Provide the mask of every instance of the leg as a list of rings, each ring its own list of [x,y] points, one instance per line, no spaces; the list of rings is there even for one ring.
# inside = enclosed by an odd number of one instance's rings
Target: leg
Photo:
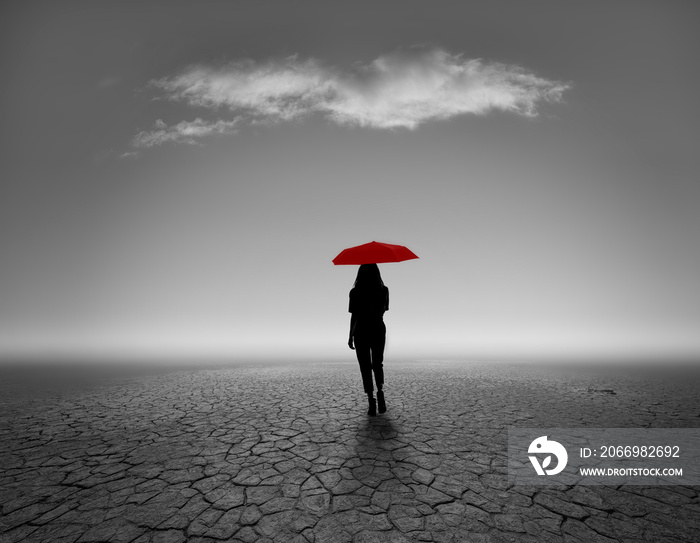
[[[370,343],[365,341],[366,338],[358,338],[356,334],[355,339],[355,348],[361,373],[364,389],[367,395],[369,404],[368,413],[369,416],[376,416],[376,409],[377,405],[373,395],[372,367],[371,356],[371,350]]]
[[[382,390],[384,382],[383,361],[386,338],[386,329],[384,324],[382,323],[381,328],[379,328],[373,336],[371,346],[371,365],[378,390]]]
[[[369,395],[373,394],[372,364],[370,344],[364,338],[355,336],[355,349],[360,369],[364,391]]]
[[[383,390],[384,377],[383,370],[383,357],[385,345],[386,329],[382,322],[381,330],[377,330],[377,333],[373,339],[372,352],[372,366],[377,387],[377,400],[378,410],[380,414],[387,412]]]

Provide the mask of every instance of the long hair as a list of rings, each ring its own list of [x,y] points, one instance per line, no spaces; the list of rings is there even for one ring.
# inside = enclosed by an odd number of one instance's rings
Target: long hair
[[[385,286],[381,278],[380,272],[377,264],[363,264],[360,265],[354,285],[354,288],[365,290],[379,289]]]

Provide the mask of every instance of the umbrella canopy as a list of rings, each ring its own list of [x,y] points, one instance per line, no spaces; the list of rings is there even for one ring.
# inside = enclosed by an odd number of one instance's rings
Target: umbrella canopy
[[[334,265],[356,265],[378,263],[399,262],[411,259],[416,259],[419,257],[404,246],[377,242],[372,240],[372,242],[357,246],[348,248],[344,250],[333,259]]]

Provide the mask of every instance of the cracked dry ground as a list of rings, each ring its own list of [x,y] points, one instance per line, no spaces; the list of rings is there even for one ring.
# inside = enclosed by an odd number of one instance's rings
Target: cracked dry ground
[[[95,542],[261,541],[306,542],[435,541],[512,542],[695,541],[700,524],[698,486],[623,486],[532,487],[509,486],[506,472],[507,427],[695,427],[700,413],[696,382],[681,378],[669,383],[642,376],[575,374],[523,365],[387,362],[387,412],[384,416],[368,418],[356,363],[245,365],[156,374],[25,394],[13,393],[8,384],[1,385],[0,443],[0,541]]]

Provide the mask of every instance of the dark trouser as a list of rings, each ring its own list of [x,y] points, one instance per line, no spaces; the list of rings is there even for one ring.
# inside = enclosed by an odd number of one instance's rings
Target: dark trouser
[[[374,378],[378,389],[382,388],[384,382],[383,367],[383,359],[386,337],[386,328],[384,323],[380,321],[369,326],[359,326],[354,335],[354,343],[357,357],[360,367],[364,390],[368,394],[373,394],[373,384],[372,373],[374,373]]]

